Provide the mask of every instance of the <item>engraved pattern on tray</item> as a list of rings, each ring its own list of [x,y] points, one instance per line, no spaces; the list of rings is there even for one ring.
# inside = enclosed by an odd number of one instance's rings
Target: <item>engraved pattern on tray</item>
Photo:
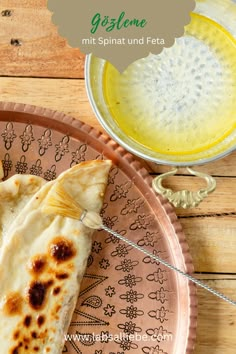
[[[150,354],[191,353],[195,335],[196,317],[195,290],[192,285],[157,262],[103,231],[96,231],[94,236],[91,254],[88,261],[88,268],[83,280],[80,294],[63,353],[104,354],[144,353]],[[62,171],[82,161],[93,159],[112,158],[113,166],[110,172],[107,191],[102,213],[104,224],[179,267],[191,272],[193,269],[181,228],[170,205],[160,197],[155,196],[150,187],[150,178],[147,173],[132,156],[128,154],[110,139],[84,124],[58,113],[30,106],[2,104],[0,114],[0,149],[6,178],[15,173],[28,173],[40,176],[49,181],[55,178]],[[8,116],[7,111],[13,111]],[[30,111],[24,114],[20,111]]]

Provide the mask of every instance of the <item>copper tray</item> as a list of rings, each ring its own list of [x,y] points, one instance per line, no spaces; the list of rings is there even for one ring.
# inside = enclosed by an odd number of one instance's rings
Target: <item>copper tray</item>
[[[185,279],[104,232],[95,232],[92,251],[88,263],[87,273],[84,277],[78,303],[71,324],[69,334],[74,336],[68,337],[63,352],[71,354],[115,354],[134,353],[157,354],[177,354],[192,353],[195,339],[196,321],[196,288]],[[182,229],[170,204],[160,196],[155,195],[151,188],[151,178],[146,171],[134,157],[109,138],[91,127],[62,113],[28,105],[9,103],[0,103],[0,158],[4,161],[5,179],[16,173],[28,173],[41,176],[48,180],[52,180],[62,171],[83,160],[109,158],[114,162],[109,178],[109,183],[102,213],[105,224],[165,259],[177,267],[189,273],[193,272],[192,262]]]

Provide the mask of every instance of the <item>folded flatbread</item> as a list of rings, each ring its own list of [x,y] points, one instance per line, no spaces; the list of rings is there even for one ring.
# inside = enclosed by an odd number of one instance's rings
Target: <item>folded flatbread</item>
[[[43,178],[37,176],[17,174],[13,176],[5,181],[0,183],[0,252],[7,232],[10,228],[17,216],[32,197],[46,182]]]
[[[58,215],[48,215],[43,212],[47,195],[51,188],[55,188],[57,183],[61,184],[66,192],[84,209],[99,212],[102,207],[109,169],[111,165],[110,161],[96,161],[80,163],[59,176],[57,180],[45,184],[26,205],[6,234],[3,248],[0,258],[0,333],[1,353],[8,354],[38,353],[45,354],[61,354],[64,342],[64,335],[68,329],[77,300],[81,281],[87,265],[87,259],[91,250],[91,242],[92,230],[86,227],[78,220]]]

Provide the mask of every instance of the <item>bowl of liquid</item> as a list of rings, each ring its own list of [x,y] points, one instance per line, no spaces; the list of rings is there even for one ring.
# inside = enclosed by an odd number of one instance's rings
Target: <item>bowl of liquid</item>
[[[170,165],[178,167],[200,165],[222,157],[236,149],[236,3],[231,0],[221,0],[217,2],[209,1],[197,1],[195,12],[191,13],[191,21],[185,28],[185,33],[183,37],[176,39],[175,44],[170,48],[165,48],[161,54],[157,55],[151,54],[134,62],[122,73],[108,62],[92,55],[87,56],[85,70],[86,86],[90,102],[98,119],[110,136],[126,149],[138,156],[156,163]]]

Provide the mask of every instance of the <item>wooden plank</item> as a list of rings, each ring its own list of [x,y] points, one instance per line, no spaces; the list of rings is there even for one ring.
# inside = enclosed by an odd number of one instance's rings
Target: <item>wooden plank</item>
[[[21,8],[25,9],[30,8],[36,8],[44,6],[46,6],[46,1],[44,0],[1,0],[1,5],[4,9]]]
[[[196,345],[194,354],[235,354],[236,342],[236,308],[202,289],[198,288],[198,293],[198,321]],[[236,280],[229,280],[218,279],[214,280],[205,281],[208,285],[223,293],[236,301],[235,293],[236,295]]]
[[[0,97],[2,101],[23,103],[46,107],[55,110],[61,111],[94,126],[96,128],[101,130],[101,126],[95,118],[92,110],[89,104],[85,89],[84,80],[49,79],[23,78],[6,78],[0,77]]]
[[[230,273],[236,273],[236,256],[235,258],[236,250],[236,217],[214,217],[212,218],[202,218],[180,219],[190,250],[193,260],[194,267],[196,272],[201,272]]]
[[[202,172],[207,173],[213,176],[236,176],[236,152],[232,152],[232,153],[225,157],[220,159],[213,162],[210,162],[204,165],[194,167],[195,170]],[[147,162],[152,170],[158,174],[163,173],[170,171],[171,167],[158,164],[156,164],[151,162]],[[185,170],[187,169],[182,169],[177,173],[182,175],[184,174],[188,176],[188,172]]]
[[[215,191],[211,194],[199,204],[199,206],[191,209],[187,209],[177,208],[176,211],[177,215],[187,217],[199,215],[214,216],[222,215],[222,217],[227,214],[235,215],[236,211],[236,178],[224,177],[216,177],[217,186]],[[198,190],[205,187],[205,182],[200,179],[195,177],[183,176],[175,176],[167,179],[165,186],[174,190]]]
[[[2,0],[0,3],[0,26],[1,30],[0,37],[0,76],[54,77],[80,78],[84,76],[84,56],[78,48],[72,48],[67,44],[66,40],[59,35],[56,27],[51,20],[51,13],[47,8],[47,0]],[[2,11],[8,9],[12,11],[12,16],[9,17],[1,15]],[[19,39],[21,42],[21,46],[17,46],[11,45],[11,39]]]

